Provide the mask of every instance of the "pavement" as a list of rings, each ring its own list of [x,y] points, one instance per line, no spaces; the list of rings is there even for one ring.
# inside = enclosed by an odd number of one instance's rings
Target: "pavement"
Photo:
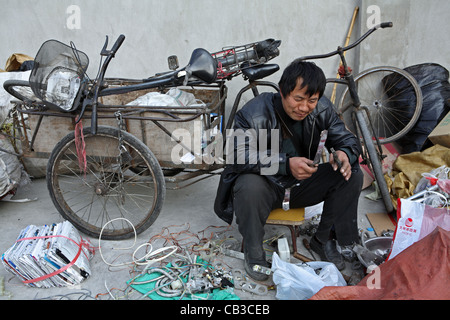
[[[225,238],[234,243],[230,248],[235,252],[239,252],[241,237],[234,222],[229,227],[213,213],[213,204],[219,177],[214,176],[187,187],[176,190],[167,190],[166,198],[161,214],[151,227],[134,238],[118,241],[101,240],[101,245],[99,249],[99,239],[89,237],[81,233],[83,238],[91,242],[92,246],[96,247],[95,255],[90,259],[91,275],[79,285],[69,287],[47,288],[32,288],[25,285],[2,266],[0,270],[0,300],[65,299],[87,299],[96,298],[101,300],[116,299],[139,299],[142,295],[135,292],[126,296],[123,291],[128,288],[127,283],[133,276],[133,265],[116,266],[131,261],[132,254],[138,247],[153,238],[174,233],[182,245],[183,241],[192,245],[190,241],[204,238],[215,239]],[[4,253],[14,242],[22,229],[31,224],[38,226],[64,221],[51,202],[47,189],[45,179],[33,179],[29,185],[19,188],[12,200],[26,200],[22,202],[14,202],[0,201],[0,252]],[[370,200],[365,196],[373,191],[371,186],[362,192],[359,202],[358,221],[361,230],[370,230],[371,225],[366,216],[367,213],[384,212],[384,207],[381,200]],[[247,282],[263,286],[263,291],[256,293],[236,288],[230,291],[241,300],[276,300],[276,289],[271,278],[263,283],[257,283],[247,278]],[[211,258],[211,263],[220,263],[225,270],[244,270],[243,260],[238,257],[226,255],[219,253]],[[292,249],[288,227],[266,225],[266,238],[278,237],[285,234]],[[297,240],[298,251],[305,256],[312,257],[302,244],[302,238],[308,235],[301,235]],[[347,262],[346,268],[341,272],[349,278],[353,271],[351,265]],[[301,261],[294,258],[291,251],[290,263],[300,263]]]

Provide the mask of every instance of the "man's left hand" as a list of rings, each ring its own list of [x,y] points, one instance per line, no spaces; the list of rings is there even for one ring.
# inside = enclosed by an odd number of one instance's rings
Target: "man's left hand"
[[[341,163],[341,166],[340,171],[343,176],[347,182],[350,178],[351,174],[351,166],[347,155],[344,151],[337,150],[335,153]],[[334,158],[333,154],[330,154],[330,163],[335,171],[338,170],[338,166]]]

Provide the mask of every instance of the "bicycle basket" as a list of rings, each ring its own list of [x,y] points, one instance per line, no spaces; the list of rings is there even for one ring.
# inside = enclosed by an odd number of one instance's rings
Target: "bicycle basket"
[[[75,102],[79,98],[81,91],[80,89],[89,63],[89,60],[86,54],[56,40],[49,40],[43,43],[36,56],[34,62],[34,66],[31,72],[29,80],[30,86],[36,96],[43,101],[45,105],[49,108],[67,112],[74,111],[77,105]]]
[[[217,61],[218,67],[217,74],[217,78],[220,79],[237,76],[241,73],[242,69],[265,63],[270,60],[278,56],[280,52],[278,48],[281,44],[281,40],[268,39],[244,45],[224,48],[221,51],[211,54]]]

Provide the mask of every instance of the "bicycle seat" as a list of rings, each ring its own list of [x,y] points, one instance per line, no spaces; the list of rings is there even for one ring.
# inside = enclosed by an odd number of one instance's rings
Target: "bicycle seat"
[[[247,67],[243,64],[241,67],[243,75],[249,79],[251,81],[255,81],[271,75],[280,69],[278,64],[266,64],[258,65],[250,67]]]
[[[186,68],[187,73],[193,76],[198,78],[204,82],[211,83],[215,81],[217,76],[217,66],[216,61],[207,50],[200,48],[196,48],[193,52],[190,59],[189,64]]]

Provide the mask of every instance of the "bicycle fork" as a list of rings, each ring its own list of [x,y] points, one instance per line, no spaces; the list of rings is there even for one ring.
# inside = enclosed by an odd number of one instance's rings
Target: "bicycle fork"
[[[385,184],[383,171],[382,168],[382,163],[384,156],[382,152],[381,145],[377,136],[373,134],[374,130],[366,107],[358,107],[352,114],[352,118],[355,128],[360,131],[366,150],[363,150],[363,157],[365,161],[367,153],[368,162],[367,165],[371,165],[375,178],[378,184]],[[378,188],[382,194],[382,198],[388,213],[392,212],[394,209],[390,198],[389,191],[385,188]],[[368,126],[365,116],[366,114],[369,124]],[[376,143],[375,145],[372,137],[375,137]],[[377,144],[378,153],[375,146]]]
[[[369,124],[368,127],[369,133],[371,137],[370,141],[374,142],[374,144],[378,150],[378,154],[379,156],[378,158],[381,163],[387,156],[383,154],[383,152],[380,141],[379,140],[378,135],[375,134],[375,130],[372,122],[368,108],[365,106],[358,106],[360,107],[354,109],[357,111],[353,111],[352,116],[352,120],[354,128],[359,129],[360,132],[361,130],[361,125],[363,122],[365,126],[366,125],[368,120]],[[373,141],[371,140],[375,140],[375,142]],[[358,114],[358,116],[355,115]],[[365,113],[365,118],[364,116]]]

